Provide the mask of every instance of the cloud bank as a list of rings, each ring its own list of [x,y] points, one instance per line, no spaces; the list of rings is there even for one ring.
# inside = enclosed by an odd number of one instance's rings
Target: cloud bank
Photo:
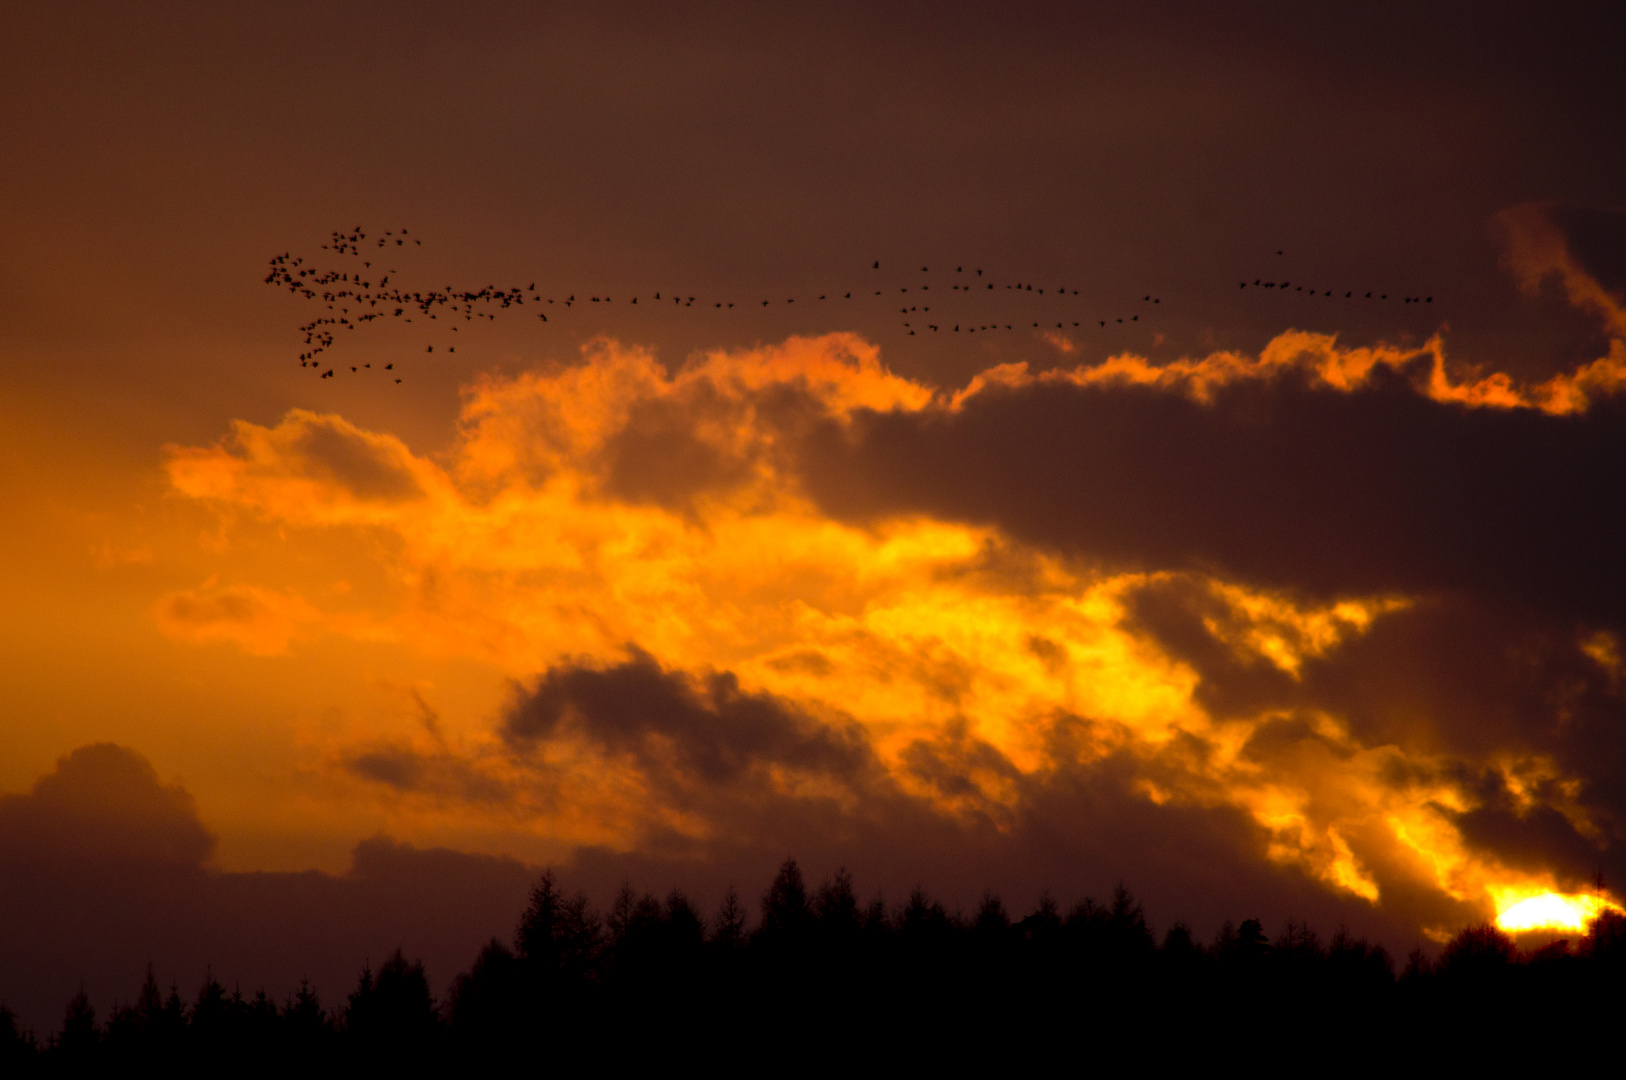
[[[514,679],[510,707],[477,730],[402,733],[328,747],[334,777],[453,824],[520,828],[577,846],[579,865],[720,876],[791,851],[876,866],[878,879],[1087,884],[1123,875],[1152,896],[1276,897],[1390,934],[1441,933],[1541,890],[1575,890],[1597,869],[1621,873],[1623,576],[1626,346],[1537,385],[1460,369],[1439,338],[1420,348],[1346,348],[1331,337],[1287,332],[1255,358],[1226,353],[1159,366],[1129,354],[1074,369],[993,368],[957,390],[890,374],[873,345],[847,334],[696,356],[670,371],[647,352],[603,339],[567,363],[469,386],[455,443],[434,458],[338,417],[295,411],[271,428],[241,422],[219,446],[174,450],[169,475],[177,492],[303,535],[359,529],[376,540],[395,592],[363,617],[315,610],[302,633],[358,634],[492,663]],[[1557,256],[1534,240],[1510,256],[1538,279]]]
[[[535,871],[514,860],[416,848],[377,837],[357,845],[349,873],[224,873],[209,866],[214,841],[183,788],[161,783],[150,762],[130,748],[104,743],[80,748],[64,758],[27,793],[0,796],[0,921],[11,930],[0,939],[0,1000],[42,1034],[59,1029],[64,1005],[82,986],[100,1010],[133,998],[150,963],[159,979],[189,996],[208,972],[251,995],[262,987],[280,1000],[308,979],[329,1007],[342,1004],[365,962],[377,962],[399,946],[422,958],[441,991],[492,935],[508,937]]]

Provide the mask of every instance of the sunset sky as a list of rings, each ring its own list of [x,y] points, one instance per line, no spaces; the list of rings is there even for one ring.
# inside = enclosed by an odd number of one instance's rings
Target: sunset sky
[[[991,887],[1015,907],[1131,887],[1160,926],[1184,918],[1205,938],[1227,917],[1349,926],[1401,952],[1550,893],[1597,905],[1626,877],[1626,99],[1617,85],[1626,18],[1599,5],[1077,5],[436,5],[5,5],[0,93],[0,851],[7,916],[45,929],[0,943],[0,999],[61,1001],[80,981],[128,997],[145,962],[283,984],[406,944],[442,983],[510,921],[537,866],[590,891],[681,884],[709,907],[730,883],[752,892],[791,854],[815,881],[845,864],[862,889],[898,898],[917,884],[964,908]],[[348,327],[309,365],[303,324],[381,309],[322,291],[476,293],[491,286],[524,303],[430,304]],[[346,275],[308,298],[266,278],[278,266]]]

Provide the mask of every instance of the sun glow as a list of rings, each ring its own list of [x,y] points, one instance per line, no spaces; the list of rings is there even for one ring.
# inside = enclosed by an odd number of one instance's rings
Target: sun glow
[[[1503,931],[1564,930],[1582,932],[1606,910],[1626,913],[1626,909],[1612,899],[1595,894],[1567,894],[1546,892],[1513,902],[1510,906],[1497,905],[1501,908],[1495,923]]]

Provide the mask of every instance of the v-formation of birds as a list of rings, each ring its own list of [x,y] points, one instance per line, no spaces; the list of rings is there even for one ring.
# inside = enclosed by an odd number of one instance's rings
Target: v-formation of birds
[[[385,318],[412,320],[412,312],[437,322],[443,314],[451,321],[495,320],[499,311],[530,305],[539,307],[538,319],[548,323],[547,307],[570,309],[581,303],[615,303],[613,296],[563,294],[557,297],[540,294],[534,284],[504,289],[489,285],[476,290],[409,290],[389,284],[395,269],[375,271],[369,253],[423,244],[405,228],[371,237],[359,226],[350,232],[334,231],[323,249],[361,262],[360,270],[319,270],[289,252],[272,257],[266,283],[283,287],[309,301],[322,300],[328,312],[300,327],[307,349],[299,355],[301,366],[320,370],[320,378],[334,378],[335,367],[324,368],[318,357],[336,344],[335,332]],[[1050,328],[1048,319],[967,322],[931,321],[931,267],[921,265],[912,285],[878,285],[873,279],[864,285],[819,293],[815,302],[882,301],[895,296],[902,329],[909,336],[942,332],[969,333]],[[952,294],[1018,293],[1031,299],[1069,300],[1067,317],[1053,323],[1056,330],[1094,326],[1101,329],[1142,322],[1141,315],[1161,311],[1162,298],[1147,293],[1127,312],[1076,319],[1079,291],[1064,287],[1048,289],[1029,281],[996,283],[979,267],[958,265],[946,274],[952,278],[945,290]],[[767,308],[777,303],[795,304],[797,297],[752,302],[706,298],[660,290],[624,297],[624,304],[663,304],[718,312]],[[1338,291],[1307,287],[1301,283],[1257,280],[1241,283],[1242,288],[1290,291],[1309,297],[1335,297]],[[1390,293],[1345,289],[1343,298],[1390,300]],[[1433,303],[1432,295],[1397,297],[1407,303]],[[347,367],[358,373],[373,366],[365,363]],[[871,275],[883,268],[877,259],[870,267]],[[384,371],[394,373],[394,362],[382,365]],[[944,292],[941,273],[935,280]],[[392,374],[395,384],[404,380]]]

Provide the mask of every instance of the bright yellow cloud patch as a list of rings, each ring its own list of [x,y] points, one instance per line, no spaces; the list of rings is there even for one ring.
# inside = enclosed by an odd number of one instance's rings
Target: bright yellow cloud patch
[[[1626,912],[1619,904],[1607,897],[1597,894],[1564,894],[1552,892],[1543,892],[1523,899],[1511,900],[1517,893],[1503,895],[1502,902],[1508,905],[1497,914],[1496,925],[1503,930],[1513,932],[1540,930],[1553,930],[1584,932],[1588,924],[1605,911]]]

